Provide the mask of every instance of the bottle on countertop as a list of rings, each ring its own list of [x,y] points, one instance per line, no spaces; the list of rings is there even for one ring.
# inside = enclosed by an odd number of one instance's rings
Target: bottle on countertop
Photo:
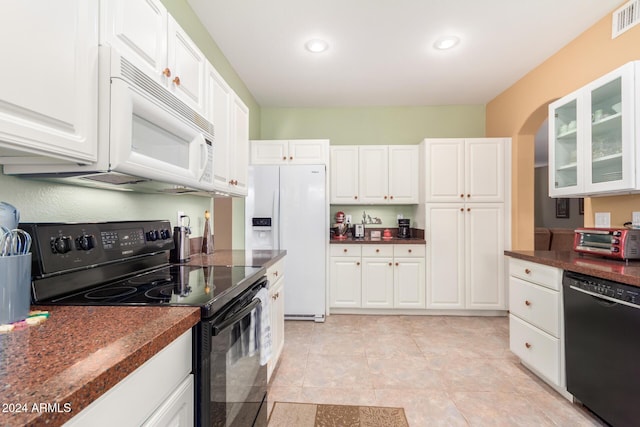
[[[202,245],[201,252],[205,254],[209,254],[213,253],[213,243],[210,228],[209,222],[210,218],[210,214],[208,210],[206,210],[204,215],[205,219],[204,230],[202,238]]]

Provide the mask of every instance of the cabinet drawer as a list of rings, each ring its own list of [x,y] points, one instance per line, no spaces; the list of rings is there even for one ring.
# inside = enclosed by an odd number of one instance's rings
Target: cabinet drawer
[[[532,326],[513,315],[510,315],[510,349],[515,354],[524,362],[530,365],[556,385],[560,385],[560,343],[558,339],[550,335],[539,329]]]
[[[509,311],[524,320],[542,329],[555,337],[560,337],[560,313],[559,292],[534,284],[524,281],[515,277],[510,277],[509,302]]]
[[[424,257],[426,252],[426,248],[425,245],[400,244],[398,245],[394,245],[394,257]]]
[[[284,275],[284,259],[281,259],[267,269],[267,277],[269,281],[271,286],[280,278]]]
[[[330,256],[334,257],[337,256],[347,256],[345,257],[361,256],[361,249],[362,245],[356,244],[330,244]]]
[[[370,245],[362,245],[362,257],[393,257],[394,253],[393,249],[393,245],[381,245],[374,244]]]
[[[519,259],[510,258],[509,267],[510,275],[521,278],[521,279],[541,285],[554,290],[560,290],[562,275],[562,270],[557,268]]]

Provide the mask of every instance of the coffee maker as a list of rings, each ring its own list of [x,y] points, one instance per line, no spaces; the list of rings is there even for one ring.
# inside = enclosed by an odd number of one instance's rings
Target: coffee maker
[[[398,233],[397,237],[400,238],[407,239],[411,237],[410,226],[410,219],[398,219]]]

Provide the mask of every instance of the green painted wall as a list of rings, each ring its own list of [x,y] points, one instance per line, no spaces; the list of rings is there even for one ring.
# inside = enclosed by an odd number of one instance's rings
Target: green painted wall
[[[427,137],[485,137],[485,105],[460,105],[456,106],[377,107],[329,108],[275,108],[261,107],[261,139],[302,139],[317,138],[330,139],[331,145],[356,145],[379,144],[384,145],[415,144]]]

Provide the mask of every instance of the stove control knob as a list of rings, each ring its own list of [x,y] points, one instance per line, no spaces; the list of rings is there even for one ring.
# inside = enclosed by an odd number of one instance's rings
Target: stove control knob
[[[68,252],[72,249],[71,242],[72,241],[71,237],[65,236],[61,236],[51,240],[51,246],[53,253],[63,254]]]
[[[83,235],[76,238],[76,247],[80,250],[82,250],[87,251],[93,249],[95,246],[95,239],[93,235]]]
[[[152,230],[147,232],[147,240],[150,241],[155,241],[158,239],[159,235],[159,234],[157,230]]]
[[[168,229],[164,229],[160,231],[160,235],[161,239],[165,240],[170,239],[171,235],[170,236],[170,232]]]

